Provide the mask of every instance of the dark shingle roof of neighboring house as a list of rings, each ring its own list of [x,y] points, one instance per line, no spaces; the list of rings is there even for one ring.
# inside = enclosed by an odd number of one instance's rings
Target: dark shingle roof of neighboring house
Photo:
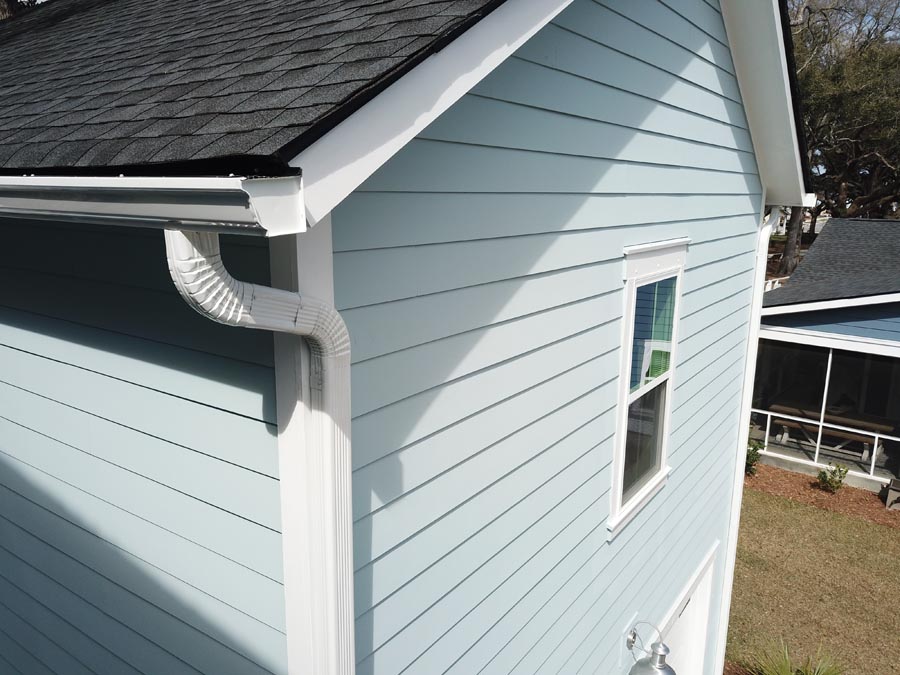
[[[229,171],[252,173],[283,171],[288,160],[425,58],[434,53],[503,2],[500,0],[52,0],[31,11],[0,24],[0,173],[96,173],[140,165],[156,165],[158,170],[214,168],[227,158]]]
[[[764,306],[775,306],[896,293],[900,293],[900,221],[888,220],[865,220],[831,219],[821,232],[801,263],[785,285],[764,295]]]

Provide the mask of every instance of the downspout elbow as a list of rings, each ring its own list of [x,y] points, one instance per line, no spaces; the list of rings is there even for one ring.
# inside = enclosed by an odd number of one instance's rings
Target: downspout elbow
[[[316,366],[312,366],[311,388],[316,390],[309,401],[313,443],[302,449],[307,470],[301,478],[307,482],[305,520],[301,536],[308,537],[305,564],[290,563],[307,572],[310,580],[298,586],[306,596],[320,594],[320,600],[295,610],[307,618],[287,618],[287,633],[309,631],[316,636],[309,649],[299,649],[296,657],[288,655],[290,672],[336,675],[354,675],[354,638],[351,493],[350,338],[342,317],[330,303],[294,292],[238,281],[227,271],[221,257],[217,233],[167,230],[165,236],[169,271],[179,293],[194,310],[213,321],[229,325],[291,334],[307,338]],[[286,574],[285,589],[291,583]]]
[[[316,298],[285,290],[239,281],[228,272],[221,257],[218,234],[213,233],[172,230],[166,230],[165,235],[169,271],[175,285],[181,295],[194,310],[211,320],[228,325],[289,333],[309,338],[312,347],[323,358],[349,356],[350,348],[349,334],[341,316],[331,304]]]

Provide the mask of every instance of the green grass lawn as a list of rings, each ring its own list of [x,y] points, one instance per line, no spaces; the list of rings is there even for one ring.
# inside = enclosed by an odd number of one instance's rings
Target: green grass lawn
[[[728,643],[728,659],[740,663],[753,654],[783,639],[797,658],[814,655],[820,647],[844,664],[848,675],[889,675],[900,672],[900,531],[747,488],[744,495]]]

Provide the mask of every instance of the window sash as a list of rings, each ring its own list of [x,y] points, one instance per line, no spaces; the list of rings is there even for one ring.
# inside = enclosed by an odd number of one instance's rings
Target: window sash
[[[626,505],[638,494],[645,485],[649,483],[664,469],[663,462],[663,448],[666,430],[666,408],[671,393],[667,378],[663,381],[657,380],[649,383],[647,390],[629,402],[626,418],[625,441],[623,460],[622,503]],[[628,462],[628,443],[629,437],[632,432],[631,425],[632,416],[631,407],[642,399],[660,395],[658,407],[653,410],[654,415],[650,423],[653,429],[651,443],[653,450],[653,458],[651,464],[646,472],[636,477],[633,483],[629,487],[625,483],[625,474]]]
[[[610,513],[607,524],[611,541],[666,483],[670,470],[667,463],[674,371],[677,366],[677,340],[685,257],[689,238],[625,248],[625,302],[622,326],[622,356],[620,362],[620,383],[612,482]],[[669,279],[673,279],[671,314],[671,329],[668,352],[668,370],[645,383],[641,377],[641,385],[631,392],[632,364],[638,294],[640,287]],[[637,400],[655,388],[665,386],[665,399],[660,408],[661,419],[659,433],[660,440],[655,472],[644,480],[639,488],[624,498],[624,470],[628,429],[629,408]]]
[[[627,405],[629,406],[637,400],[645,395],[655,388],[664,384],[667,386],[671,378],[671,371],[666,371],[666,372],[654,379],[644,384],[638,389],[628,394]]]
[[[656,379],[669,370],[671,366],[672,338],[674,329],[676,298],[678,287],[678,274],[670,274],[642,280],[634,285],[633,301],[631,311],[630,342],[630,361],[629,388],[634,391],[648,382]],[[653,365],[656,354],[665,365],[665,369],[661,374],[653,375]],[[640,344],[640,351],[636,350]]]

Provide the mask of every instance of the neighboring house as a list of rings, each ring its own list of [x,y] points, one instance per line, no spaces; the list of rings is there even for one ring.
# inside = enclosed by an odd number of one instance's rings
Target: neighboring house
[[[754,435],[765,443],[765,454],[809,466],[844,464],[862,484],[878,489],[900,473],[900,265],[900,221],[831,219],[788,282],[782,287],[765,294],[753,406]]]
[[[765,206],[800,205],[806,193],[781,7],[769,0],[507,0],[292,2],[285,0],[54,0],[0,26],[0,669],[15,673],[313,673],[627,672],[634,661],[625,640],[634,627],[645,645],[662,629],[680,675],[722,672],[766,243]]]

